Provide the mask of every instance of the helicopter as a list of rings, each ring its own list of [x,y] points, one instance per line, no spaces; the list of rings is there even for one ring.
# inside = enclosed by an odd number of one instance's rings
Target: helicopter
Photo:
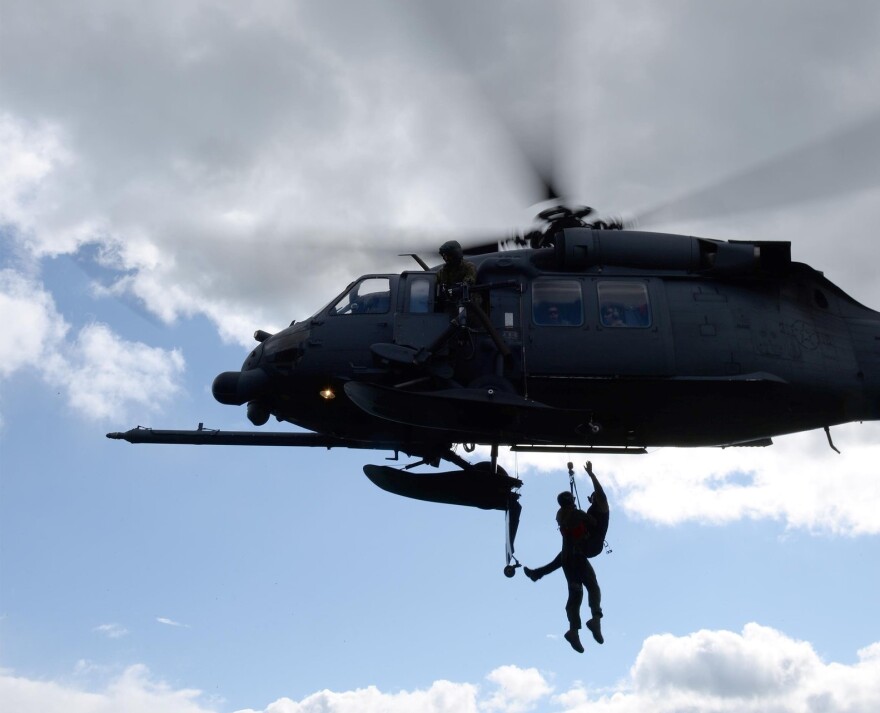
[[[507,577],[515,572],[513,545],[520,514],[520,481],[497,464],[500,447],[516,452],[642,454],[652,447],[761,447],[781,435],[823,428],[832,449],[831,426],[880,418],[880,314],[858,302],[813,267],[792,259],[791,241],[723,240],[642,230],[641,224],[671,208],[700,204],[727,191],[756,190],[785,174],[829,175],[813,167],[831,153],[853,157],[852,145],[877,146],[880,114],[841,133],[634,219],[600,219],[593,209],[561,199],[553,177],[532,167],[550,206],[539,213],[532,229],[486,243],[455,248],[472,266],[473,279],[451,284],[441,278],[441,265],[432,266],[411,252],[418,269],[361,275],[309,317],[274,333],[255,331],[256,344],[239,369],[218,374],[212,384],[213,397],[222,404],[246,408],[253,431],[165,430],[139,427],[106,436],[134,443],[316,447],[388,451],[416,459],[400,468],[366,464],[363,471],[372,482],[392,494],[428,501],[503,511],[507,514]],[[489,449],[489,461],[471,463],[457,451],[460,444],[467,455],[481,446]],[[877,180],[869,159],[864,172],[853,171],[856,186]],[[299,427],[300,431],[260,430],[272,418]],[[445,460],[457,469],[445,472],[412,472],[421,465],[437,468]]]
[[[880,418],[880,313],[862,305],[812,267],[792,260],[790,241],[728,241],[627,229],[621,221],[590,220],[593,209],[557,205],[539,213],[540,227],[501,246],[481,246],[461,251],[477,273],[473,283],[442,284],[437,270],[415,255],[418,270],[361,276],[311,316],[273,334],[258,329],[256,343],[239,370],[221,373],[213,380],[213,397],[222,404],[246,407],[248,419],[259,428],[273,417],[308,432],[133,429],[107,437],[137,443],[261,445],[387,450],[419,459],[401,469],[368,464],[363,470],[374,483],[391,493],[430,501],[506,511],[510,516],[508,564],[519,513],[519,479],[510,476],[496,463],[500,446],[519,452],[643,454],[651,447],[768,446],[775,436],[822,428],[830,437],[830,426]],[[472,453],[478,444],[490,448],[490,461],[473,465],[455,451],[455,443]],[[438,466],[444,460],[459,470],[439,474],[410,472],[418,465]]]

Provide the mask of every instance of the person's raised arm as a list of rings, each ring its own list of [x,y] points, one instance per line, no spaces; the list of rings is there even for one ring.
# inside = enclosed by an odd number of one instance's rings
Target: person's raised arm
[[[584,467],[592,482],[594,490],[594,495],[598,495],[601,500],[607,503],[607,497],[603,490],[602,486],[593,472],[591,462],[588,460]]]

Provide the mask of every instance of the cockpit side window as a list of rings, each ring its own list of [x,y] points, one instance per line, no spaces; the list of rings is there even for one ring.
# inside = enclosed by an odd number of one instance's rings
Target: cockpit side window
[[[431,300],[433,293],[432,278],[425,276],[420,276],[410,275],[407,279],[407,312],[414,314],[423,314],[432,311]]]
[[[581,286],[580,282],[576,280],[561,280],[550,279],[534,281],[532,285],[532,317],[535,324],[542,326],[579,326],[583,324],[583,306]]]
[[[329,315],[386,314],[390,311],[390,280],[386,277],[367,277],[357,282],[345,293],[329,311]]]
[[[650,327],[652,323],[650,306],[646,284],[639,282],[599,282],[597,286],[600,324],[605,327],[640,328]]]

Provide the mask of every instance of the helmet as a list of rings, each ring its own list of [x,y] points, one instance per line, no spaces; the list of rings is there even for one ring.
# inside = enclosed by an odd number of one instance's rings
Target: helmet
[[[459,242],[454,240],[450,240],[441,245],[439,252],[440,255],[456,262],[463,259],[463,251]]]
[[[569,491],[563,491],[557,496],[557,500],[558,504],[562,507],[573,507],[575,504],[575,500],[573,494]]]

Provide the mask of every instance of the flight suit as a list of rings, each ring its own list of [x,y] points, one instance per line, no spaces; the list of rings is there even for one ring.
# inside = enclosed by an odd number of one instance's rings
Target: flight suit
[[[456,266],[449,262],[443,265],[438,272],[438,283],[448,288],[460,283],[466,283],[469,285],[474,285],[476,281],[476,268],[473,263],[462,259]]]
[[[581,629],[580,609],[583,601],[583,589],[587,588],[588,602],[592,617],[598,619],[602,617],[601,602],[601,592],[595,572],[588,558],[601,553],[609,520],[609,508],[605,493],[596,491],[593,496],[593,501],[587,512],[572,507],[559,509],[556,518],[563,540],[561,551],[553,561],[532,571],[539,578],[562,567],[568,586],[568,598],[564,607],[572,631]]]
[[[455,265],[451,260],[442,266],[438,272],[438,284],[445,290],[462,283],[472,286],[476,284],[476,268],[474,264],[465,260],[461,260]],[[483,299],[481,294],[471,293],[471,301],[478,307],[483,308]],[[478,327],[480,323],[473,315],[469,315],[468,320],[469,326]],[[448,302],[447,308],[452,306],[455,302]]]

